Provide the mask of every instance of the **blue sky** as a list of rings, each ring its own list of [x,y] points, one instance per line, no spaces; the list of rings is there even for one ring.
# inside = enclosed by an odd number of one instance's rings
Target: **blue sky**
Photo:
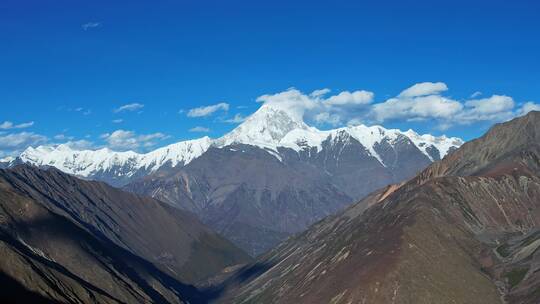
[[[352,123],[375,123],[403,129],[413,128],[421,133],[445,134],[469,139],[481,135],[491,124],[535,108],[540,100],[540,4],[536,1],[371,1],[211,1],[48,1],[4,0],[0,2],[0,101],[4,109],[0,114],[0,155],[12,154],[29,145],[86,140],[80,144],[98,146],[111,144],[110,135],[119,130],[134,143],[133,149],[144,150],[180,140],[208,135],[215,138],[235,127],[233,120],[250,114],[260,106],[259,97],[269,93],[266,100],[286,95],[307,96],[313,91],[327,88],[331,90],[316,101],[327,104],[330,97],[344,91],[360,93],[343,96],[343,102],[311,110],[310,119],[322,129]],[[190,117],[188,110],[218,104],[213,114]],[[424,81],[424,95],[399,95],[407,88]],[[371,98],[355,99],[361,92],[373,94]],[[298,91],[286,91],[293,86]]]

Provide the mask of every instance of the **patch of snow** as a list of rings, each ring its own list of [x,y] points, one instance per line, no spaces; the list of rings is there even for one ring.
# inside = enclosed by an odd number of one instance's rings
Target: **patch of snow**
[[[441,160],[445,156],[452,147],[457,147],[461,146],[465,142],[461,139],[456,137],[447,137],[444,135],[438,137],[428,134],[421,135],[410,129],[402,133],[409,138],[419,149],[433,161],[432,157],[427,153],[426,149],[433,145],[439,152]]]
[[[318,153],[322,148],[322,144],[332,133],[332,131],[321,131],[313,127],[311,127],[304,129],[295,129],[287,133],[279,142],[278,146],[289,148],[295,150],[297,152],[307,148],[311,148],[315,147]]]
[[[12,156],[9,156],[5,157],[1,159],[0,158],[0,163],[10,163],[14,161],[15,159],[16,158]]]

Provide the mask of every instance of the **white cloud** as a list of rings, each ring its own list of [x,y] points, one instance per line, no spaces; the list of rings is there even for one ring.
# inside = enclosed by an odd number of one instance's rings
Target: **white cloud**
[[[438,94],[448,90],[448,88],[446,84],[442,82],[435,82],[437,83],[429,82],[424,82],[422,83],[418,83],[406,89],[400,93],[398,97],[414,97],[430,95]]]
[[[93,142],[86,140],[82,139],[80,140],[70,140],[66,142],[63,143],[63,144],[68,146],[72,149],[77,150],[85,150],[92,149],[96,148]]]
[[[62,133],[58,134],[53,137],[54,141],[52,142],[46,136],[30,132],[10,133],[0,132],[0,155],[9,156],[18,156],[23,151],[30,146],[34,147],[45,144],[53,144],[51,145],[63,144],[75,149],[86,149],[95,148],[94,144],[90,141],[86,140],[75,140],[73,136],[69,136]]]
[[[64,106],[60,106],[56,108],[57,111],[61,111],[76,112],[80,113],[84,115],[89,115],[93,112],[92,111],[91,109],[86,109],[82,107],[71,108]]]
[[[323,112],[316,114],[314,117],[314,121],[318,124],[329,124],[333,126],[337,126],[341,123],[341,119],[340,115],[336,114],[332,114],[327,112]]]
[[[86,31],[90,29],[96,28],[101,26],[101,23],[99,22],[87,22],[89,23],[82,24],[81,27]]]
[[[476,99],[466,101],[465,106],[472,108],[476,112],[483,114],[490,114],[508,110],[511,110],[514,106],[514,102],[512,98],[508,96],[500,95],[494,95],[488,98]]]
[[[189,129],[190,132],[200,132],[205,133],[210,132],[210,129],[205,127],[199,126]]]
[[[457,124],[465,125],[485,121],[496,122],[505,121],[533,109],[537,106],[535,103],[525,103],[520,110],[516,108],[516,104],[512,97],[501,95],[493,95],[490,97],[460,101],[440,95],[449,88],[443,83],[422,83],[413,86],[405,90],[396,97],[387,100],[373,105],[369,114],[369,118],[376,122],[382,122],[388,120],[403,120],[410,121],[433,120],[437,124],[437,128],[441,130],[445,130]],[[481,93],[477,92],[471,96],[480,96]]]
[[[540,111],[540,104],[535,103],[535,102],[530,101],[525,103],[524,103],[518,111],[518,115],[524,115],[532,111]]]
[[[339,95],[332,96],[325,100],[325,104],[332,106],[333,105],[361,105],[368,104],[372,102],[374,97],[374,93],[367,91],[361,90],[359,91],[350,92],[348,91],[344,91],[338,94]]]
[[[343,121],[349,120],[354,116],[367,109],[369,104],[373,101],[374,94],[372,92],[361,90],[351,92],[349,91],[344,91],[332,96],[326,98],[325,95],[329,93],[329,89],[316,90],[307,95],[293,87],[280,93],[263,95],[257,98],[257,102],[261,102],[271,107],[280,109],[288,113],[296,119],[305,119],[320,125],[327,124],[334,126],[338,125]]]
[[[321,89],[315,90],[311,93],[310,94],[311,97],[316,98],[323,96],[330,92],[331,90],[327,88],[323,88],[325,89]]]
[[[237,113],[233,118],[225,119],[224,122],[235,124],[242,123],[244,120],[245,122],[246,117],[239,113]]]
[[[295,88],[290,88],[288,90],[274,94],[269,94],[263,95],[257,98],[257,102],[261,102],[271,107],[283,110],[296,119],[303,119],[309,122],[313,122],[318,125],[324,125],[339,126],[343,121],[348,121],[368,110],[374,96],[372,92],[361,90],[351,92],[349,91],[344,91],[332,96],[326,97],[331,89],[324,89],[316,90],[307,95]]]
[[[355,117],[347,121],[347,126],[354,126],[362,124],[364,124],[364,122],[363,118],[359,117]]]
[[[502,95],[494,95],[488,98],[467,100],[465,103],[465,109],[456,116],[457,120],[462,123],[470,123],[480,121],[501,121],[509,119],[516,115],[513,112],[515,104],[514,100],[511,97]]]
[[[106,133],[101,135],[101,137],[107,144],[111,149],[116,150],[137,150],[143,148],[148,148],[156,145],[158,141],[168,138],[169,137],[161,133],[155,133],[143,135],[138,135],[133,131],[128,131],[119,129],[111,133]]]
[[[223,102],[213,105],[206,106],[190,109],[187,114],[188,117],[204,117],[209,116],[216,112],[221,110],[224,111],[228,111],[229,109],[229,104]]]
[[[300,119],[320,125],[332,126],[381,123],[388,121],[425,121],[440,130],[446,130],[457,125],[468,125],[480,122],[498,122],[505,121],[533,110],[540,110],[540,104],[529,102],[525,103],[518,107],[512,97],[503,95],[493,95],[489,97],[481,98],[470,97],[460,100],[444,95],[449,88],[444,82],[424,82],[415,84],[404,90],[396,96],[383,101],[375,102],[373,93],[365,90],[351,91],[344,91],[332,96],[326,97],[331,90],[326,88],[306,94],[294,88],[274,94],[268,94],[258,97],[256,101],[287,112],[294,118]],[[477,97],[483,94],[479,91],[471,95]]]
[[[14,124],[10,121],[5,121],[1,124],[0,125],[0,129],[4,130],[15,129],[19,129],[26,128],[30,127],[34,125],[34,122],[32,121],[24,123],[18,124]]]
[[[144,104],[136,103],[131,103],[129,104],[123,105],[113,110],[114,113],[119,113],[125,111],[135,111],[143,108],[144,106]]]
[[[0,135],[0,151],[7,155],[16,154],[23,150],[29,146],[36,146],[47,142],[48,141],[47,137],[31,132],[21,132],[19,133],[4,134]]]
[[[73,140],[73,137],[72,136],[68,136],[64,134],[58,134],[53,137],[56,140],[62,141],[67,140]]]
[[[256,101],[260,102],[278,109],[285,111],[290,114],[296,119],[302,119],[306,111],[322,106],[321,105],[318,98],[314,98],[304,94],[300,91],[294,88],[291,88],[287,90],[276,94],[269,94],[263,95],[257,98]]]
[[[473,94],[471,94],[470,98],[476,98],[482,95],[483,93],[479,91],[474,92]]]
[[[124,122],[123,121],[123,119],[115,119],[111,121],[116,124]]]
[[[431,118],[448,118],[462,110],[463,105],[457,101],[438,95],[430,95],[428,96],[424,96],[409,98],[399,98],[401,97],[392,98],[384,102],[373,105],[372,111],[375,121],[380,122],[392,119],[421,120]]]

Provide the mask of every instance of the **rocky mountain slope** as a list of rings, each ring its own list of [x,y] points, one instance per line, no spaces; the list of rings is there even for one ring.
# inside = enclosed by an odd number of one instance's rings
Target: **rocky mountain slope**
[[[411,131],[388,130],[381,127],[358,126],[326,131],[321,131],[309,126],[283,110],[264,106],[242,124],[224,137],[216,140],[208,151],[181,168],[164,169],[128,184],[125,189],[141,194],[148,195],[198,214],[202,221],[231,240],[252,255],[257,255],[269,249],[288,236],[301,231],[314,222],[341,209],[375,189],[410,178],[423,168],[461,143],[458,139],[436,138],[427,135],[421,136]]]
[[[44,170],[24,165],[0,171],[0,269],[2,281],[20,291],[0,292],[0,298],[4,301],[28,298],[58,302],[81,303],[97,302],[102,303],[205,303],[205,298],[192,284],[213,274],[227,266],[245,262],[249,260],[246,254],[204,226],[191,214],[168,206],[153,199],[140,197],[117,189],[100,182],[83,181],[54,169]]]
[[[314,222],[341,209],[378,188],[410,178],[431,163],[461,144],[459,139],[417,134],[411,130],[404,132],[377,126],[369,127],[361,125],[323,131],[307,125],[301,118],[286,109],[265,105],[229,133],[218,139],[204,138],[175,144],[144,154],[132,152],[113,152],[108,149],[77,151],[65,146],[29,148],[18,157],[4,164],[28,163],[40,166],[53,166],[65,172],[88,179],[98,179],[136,193],[151,196],[179,208],[195,212],[202,221],[254,256],[266,251],[291,234],[300,232]]]
[[[443,160],[432,165],[410,181],[381,189],[339,214],[322,220],[303,233],[286,241],[223,284],[224,293],[223,302],[246,303],[529,303],[538,303],[540,299],[539,255],[540,199],[540,112],[532,112],[527,115],[494,127],[483,137],[466,144]]]
[[[251,254],[256,255],[265,251],[285,238],[292,233],[301,231],[310,224],[319,219],[347,206],[351,198],[327,181],[327,177],[314,167],[301,162],[293,162],[285,164],[263,150],[245,145],[235,145],[228,149],[219,149],[213,148],[181,170],[156,174],[129,185],[126,189],[135,192],[152,196],[180,208],[188,208],[199,215],[202,221]]]

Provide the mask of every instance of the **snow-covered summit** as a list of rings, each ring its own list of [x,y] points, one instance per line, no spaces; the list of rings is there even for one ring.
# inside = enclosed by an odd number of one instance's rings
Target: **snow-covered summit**
[[[438,137],[428,134],[421,135],[410,129],[402,133],[409,138],[418,148],[431,158],[428,153],[426,149],[432,146],[436,147],[440,154],[441,158],[447,154],[451,148],[455,148],[460,146],[465,142],[461,139],[456,137],[447,137],[444,135]]]
[[[205,152],[213,141],[208,137],[204,137],[199,139],[184,141],[160,148],[145,154],[142,154],[131,151],[119,152],[104,148],[96,150],[78,150],[64,144],[53,146],[40,146],[36,148],[28,147],[19,157],[21,161],[39,166],[53,166],[64,172],[80,176],[87,177],[99,172],[107,172],[115,174],[119,176],[131,176],[138,170],[154,171],[167,164],[173,167],[179,164],[185,165]]]
[[[260,109],[250,116],[240,125],[224,136],[216,140],[216,146],[226,146],[235,143],[247,144],[267,148],[274,150],[280,145],[280,141],[290,132],[296,130],[310,130],[311,128],[301,120],[287,112],[286,110],[264,104]]]
[[[235,129],[221,138],[215,141],[215,145],[221,147],[236,143],[247,144],[257,146],[277,152],[278,147],[290,148],[296,151],[314,148],[320,151],[323,142],[328,139],[335,139],[341,136],[340,134],[347,134],[362,144],[370,154],[382,163],[381,158],[375,150],[375,146],[385,141],[392,145],[400,136],[409,138],[415,146],[432,161],[434,160],[428,149],[438,149],[441,158],[445,156],[452,147],[458,147],[464,142],[460,139],[455,137],[449,138],[445,136],[436,137],[428,134],[420,135],[411,130],[403,131],[396,129],[387,129],[381,126],[372,126],[358,125],[328,130],[322,130],[309,126],[294,112],[290,112],[285,108],[264,104],[261,108]]]
[[[186,165],[203,154],[211,147],[221,148],[233,144],[244,144],[256,146],[264,149],[281,160],[279,153],[279,148],[288,148],[298,152],[307,149],[311,151],[314,147],[318,153],[321,150],[324,142],[329,140],[330,144],[349,138],[354,138],[363,146],[368,153],[384,165],[382,158],[377,152],[376,146],[384,142],[392,146],[400,139],[407,138],[424,154],[433,162],[433,150],[437,150],[441,159],[453,147],[459,147],[463,142],[460,138],[449,138],[445,136],[436,137],[428,134],[420,135],[411,130],[403,131],[396,129],[386,129],[381,126],[369,126],[361,125],[346,127],[330,130],[321,130],[307,125],[298,114],[285,108],[273,105],[263,104],[258,110],[233,130],[220,138],[214,139],[207,137],[191,140],[183,141],[160,148],[147,153],[139,153],[131,151],[119,152],[104,148],[96,150],[80,150],[74,149],[68,145],[29,147],[18,157],[20,161],[40,166],[53,166],[65,172],[84,177],[100,176],[104,175],[123,179],[154,172],[165,166],[173,167]]]

